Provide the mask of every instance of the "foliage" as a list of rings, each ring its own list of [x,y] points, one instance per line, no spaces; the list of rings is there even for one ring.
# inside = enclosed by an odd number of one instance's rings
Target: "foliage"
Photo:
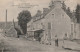
[[[68,14],[71,19],[72,17],[72,13],[70,9],[70,7],[68,7],[67,10],[67,14]]]
[[[66,10],[66,5],[64,1],[63,0],[62,6],[62,8],[65,12]]]
[[[23,10],[25,11],[20,12],[18,16],[18,26],[19,24],[24,34],[26,34],[27,30],[27,24],[31,19],[31,13],[27,10]]]
[[[76,19],[77,17],[77,22],[80,23],[80,5],[78,3],[77,5],[75,15]]]
[[[67,9],[65,2],[63,1],[62,5],[62,9],[67,13],[70,18],[72,18],[72,14],[69,6]]]

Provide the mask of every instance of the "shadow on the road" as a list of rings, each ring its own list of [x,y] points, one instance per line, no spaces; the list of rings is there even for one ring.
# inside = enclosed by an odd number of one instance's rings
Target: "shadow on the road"
[[[69,48],[63,48],[66,50],[76,51],[80,52],[80,50],[73,49]]]
[[[7,45],[2,39],[0,42],[0,52],[16,52],[17,51],[16,48],[12,48],[14,47]]]
[[[75,42],[79,44],[80,44],[80,39],[74,39],[70,41]]]
[[[12,49],[4,49],[3,52],[16,52],[16,50]]]
[[[12,48],[5,47],[7,48],[1,49],[0,48],[0,52],[16,52],[17,50],[11,47]]]

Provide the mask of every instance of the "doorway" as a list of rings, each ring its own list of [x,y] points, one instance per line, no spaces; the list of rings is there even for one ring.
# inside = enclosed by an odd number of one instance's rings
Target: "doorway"
[[[38,30],[34,32],[34,38],[37,40],[35,41],[39,41],[40,43],[42,36],[43,38],[43,30]]]

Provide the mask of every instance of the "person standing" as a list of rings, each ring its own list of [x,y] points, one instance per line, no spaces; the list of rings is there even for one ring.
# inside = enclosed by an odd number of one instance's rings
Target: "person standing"
[[[58,39],[56,34],[55,39],[55,46],[59,47],[58,46]]]

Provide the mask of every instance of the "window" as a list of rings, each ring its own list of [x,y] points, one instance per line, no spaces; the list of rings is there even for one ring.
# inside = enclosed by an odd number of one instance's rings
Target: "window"
[[[51,23],[48,23],[48,29],[51,29]]]
[[[52,17],[54,17],[54,14],[52,14]]]
[[[54,15],[53,13],[52,15]]]
[[[73,24],[71,24],[71,32],[73,32]]]
[[[51,23],[48,23],[48,40],[51,41]]]
[[[64,17],[63,13],[62,16],[63,17]]]

